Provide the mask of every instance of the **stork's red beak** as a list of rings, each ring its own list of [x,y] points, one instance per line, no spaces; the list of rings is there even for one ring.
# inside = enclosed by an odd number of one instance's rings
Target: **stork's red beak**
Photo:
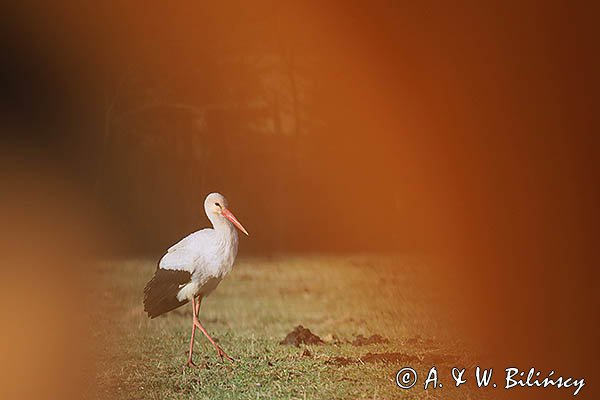
[[[244,233],[249,236],[249,234],[239,221],[236,218],[233,213],[226,208],[223,208],[221,212],[224,217],[226,218],[235,225],[238,229]]]

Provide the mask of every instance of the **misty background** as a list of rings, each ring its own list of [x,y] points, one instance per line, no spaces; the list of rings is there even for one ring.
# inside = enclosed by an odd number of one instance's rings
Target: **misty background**
[[[251,251],[328,250],[408,250],[431,241],[453,242],[458,232],[484,242],[490,233],[521,244],[523,237],[546,236],[559,223],[581,227],[594,200],[586,193],[585,177],[595,159],[588,85],[594,68],[584,58],[592,51],[585,11],[573,7],[501,6],[477,7],[409,6],[379,1],[368,7],[359,2],[323,5],[266,3],[151,7],[126,3],[85,7],[76,4],[47,7],[24,4],[4,12],[3,115],[9,129],[8,146],[60,169],[97,207],[124,243],[117,248],[126,253],[163,248],[176,238],[206,223],[201,205],[205,195],[214,190],[225,194],[254,237],[244,245]]]

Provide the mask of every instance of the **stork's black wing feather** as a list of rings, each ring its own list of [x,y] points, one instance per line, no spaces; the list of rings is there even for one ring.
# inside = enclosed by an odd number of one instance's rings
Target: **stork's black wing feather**
[[[177,298],[177,294],[181,288],[181,285],[188,284],[191,280],[191,273],[183,270],[173,270],[157,268],[153,278],[149,281],[144,290],[144,310],[151,319],[170,311],[188,302],[188,300],[180,301]]]

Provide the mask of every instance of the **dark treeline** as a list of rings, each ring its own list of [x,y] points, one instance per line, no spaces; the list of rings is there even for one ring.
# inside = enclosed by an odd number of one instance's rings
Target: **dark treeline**
[[[293,250],[388,250],[415,245],[414,232],[403,236],[396,225],[406,225],[412,212],[401,206],[411,200],[404,192],[401,179],[417,166],[410,158],[411,132],[399,147],[397,135],[389,121],[395,105],[377,97],[377,83],[381,70],[369,37],[363,37],[356,29],[374,30],[377,24],[364,16],[359,5],[345,10],[330,6],[282,5],[277,2],[258,2],[251,5],[155,7],[125,5],[86,9],[75,6],[29,10],[25,6],[15,11],[10,41],[16,45],[11,58],[20,96],[26,99],[19,112],[37,138],[22,142],[38,145],[47,158],[62,165],[79,180],[79,190],[87,192],[122,242],[116,248],[127,253],[162,249],[175,239],[206,224],[202,207],[204,195],[217,190],[229,197],[235,211],[253,233],[248,249],[276,251]],[[33,74],[22,76],[23,66]],[[29,93],[41,94],[31,100]]]
[[[400,6],[392,2],[346,2],[293,4],[263,1],[239,4],[150,6],[126,2],[85,8],[76,4],[46,7],[23,3],[6,10],[3,112],[16,132],[10,142],[20,150],[60,167],[112,230],[119,253],[159,252],[181,236],[206,224],[201,204],[206,193],[217,190],[228,196],[236,213],[253,235],[244,245],[248,251],[396,250],[443,249],[460,254],[478,249],[486,255],[492,242],[519,248],[534,238],[553,248],[565,242],[563,236],[552,236],[549,215],[565,215],[563,231],[575,232],[568,243],[579,243],[586,235],[586,219],[594,197],[574,195],[590,188],[583,183],[593,156],[590,109],[582,90],[593,68],[584,58],[592,41],[584,9],[525,6],[480,7],[463,12],[454,7]],[[567,14],[580,23],[567,24]]]

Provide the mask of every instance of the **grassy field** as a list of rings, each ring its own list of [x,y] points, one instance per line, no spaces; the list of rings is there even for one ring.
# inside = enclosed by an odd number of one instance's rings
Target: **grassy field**
[[[100,263],[91,270],[89,276],[94,288],[95,341],[99,351],[94,383],[89,386],[86,398],[161,399],[223,399],[316,398],[321,399],[356,398],[482,398],[482,393],[466,387],[454,388],[448,374],[451,366],[471,366],[470,359],[453,330],[452,317],[435,306],[440,301],[435,292],[428,289],[428,267],[416,258],[395,256],[316,256],[241,258],[230,275],[211,296],[203,301],[199,318],[225,350],[238,361],[233,364],[219,359],[209,342],[199,333],[196,337],[195,361],[201,368],[193,369],[184,367],[190,332],[191,306],[187,305],[155,320],[149,320],[142,311],[142,289],[155,268],[155,260],[137,260]],[[327,342],[323,345],[286,346],[278,344],[294,327],[302,324]],[[419,372],[419,383],[410,390],[402,390],[395,385],[395,374],[401,368],[409,365]],[[423,382],[427,371],[434,365],[439,369],[444,388],[423,390]],[[350,343],[358,335],[368,336],[378,334],[388,339],[388,343],[357,346]]]

